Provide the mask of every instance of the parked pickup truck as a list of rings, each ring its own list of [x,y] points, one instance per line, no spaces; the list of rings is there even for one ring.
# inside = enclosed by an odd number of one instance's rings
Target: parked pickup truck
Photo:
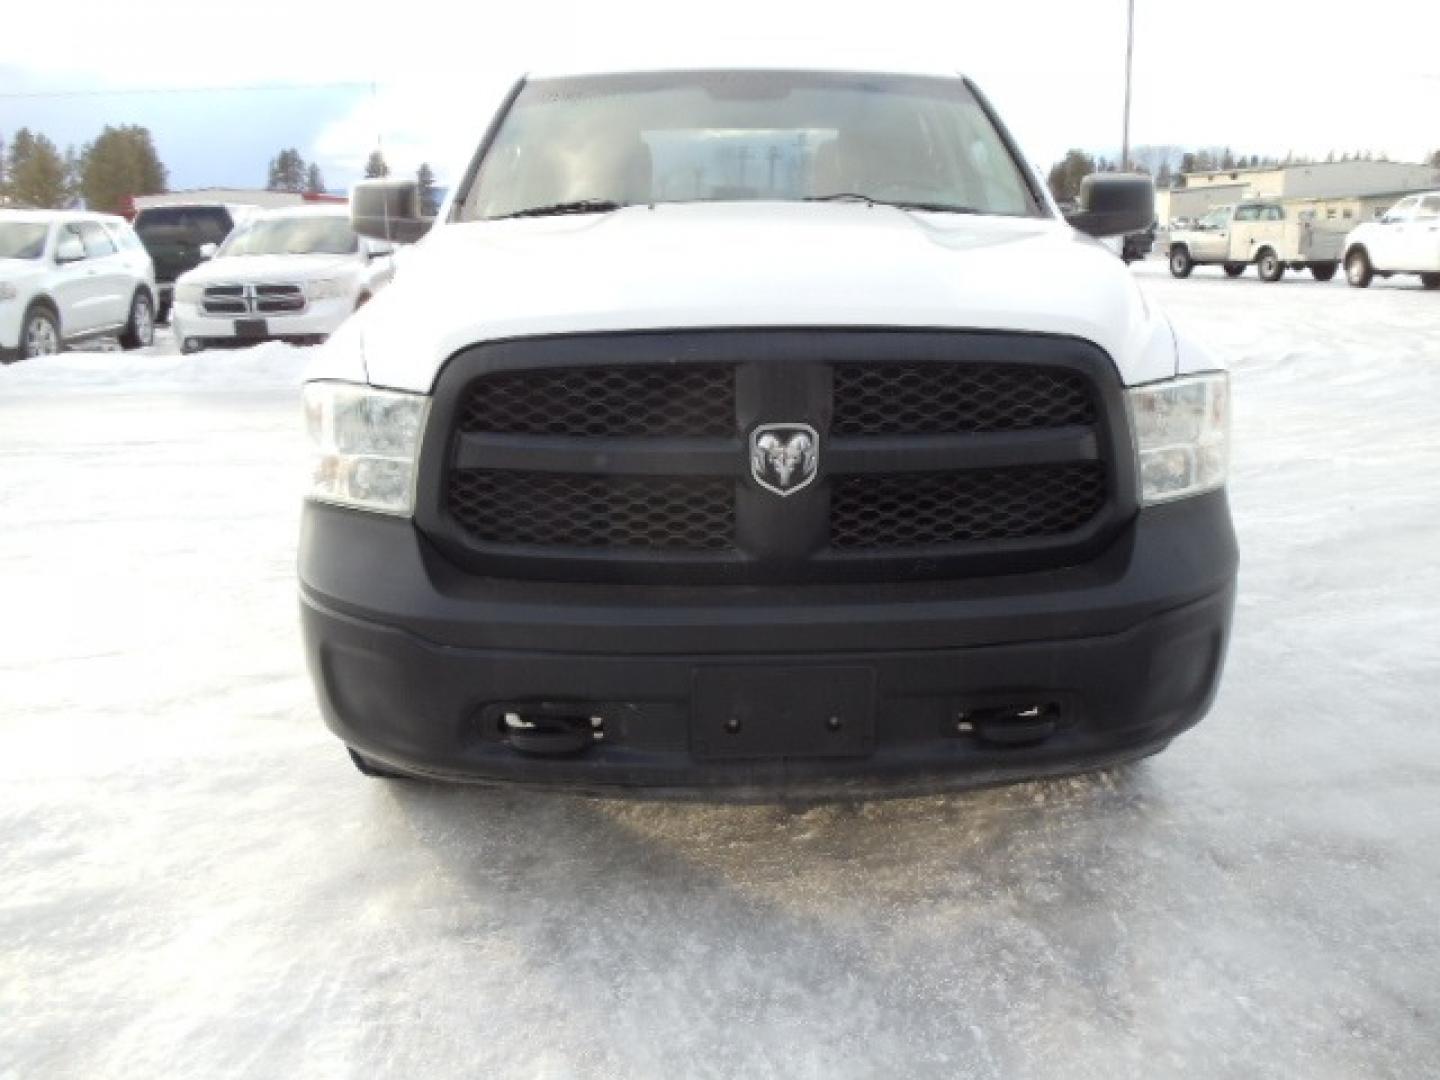
[[[1395,274],[1418,274],[1425,289],[1440,289],[1440,192],[1430,192],[1403,198],[1377,222],[1367,222],[1354,229],[1344,241],[1346,278],[1353,287],[1367,288],[1376,274],[1387,278]]]
[[[1152,224],[1154,188],[1145,176],[1092,176],[1068,221],[1058,211],[977,87],[942,71],[721,70],[532,76],[516,85],[433,223],[410,180],[359,184],[350,207],[357,232],[387,242],[413,242],[402,273],[319,349],[303,391],[315,460],[298,553],[304,643],[323,716],[365,774],[590,787],[854,794],[872,787],[985,781],[1089,768],[1154,752],[1203,716],[1217,687],[1230,625],[1237,557],[1227,500],[1228,380],[1220,364],[1173,328],[1096,236],[1121,236]]]
[[[1168,255],[1171,274],[1178,278],[1188,277],[1196,265],[1221,265],[1229,277],[1240,277],[1248,265],[1255,264],[1260,277],[1269,283],[1281,280],[1287,267],[1297,270],[1309,269],[1318,281],[1331,281],[1338,267],[1345,233],[1316,220],[1313,211],[1297,211],[1272,200],[1257,200],[1216,207],[1199,219],[1192,228],[1173,232],[1168,237]]]

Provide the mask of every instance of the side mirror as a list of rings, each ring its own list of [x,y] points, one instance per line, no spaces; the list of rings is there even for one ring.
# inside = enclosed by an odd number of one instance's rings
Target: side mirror
[[[435,219],[423,215],[418,184],[414,181],[379,179],[359,182],[352,191],[350,202],[352,225],[358,235],[391,243],[410,243],[421,239],[428,231]]]
[[[1117,236],[1145,229],[1154,219],[1154,186],[1151,177],[1140,174],[1121,174],[1106,173],[1089,175],[1082,180],[1076,211],[1065,216],[1072,227],[1093,237]]]
[[[85,250],[79,236],[67,231],[63,235],[57,246],[54,258],[57,265],[66,265],[82,261],[86,258]]]
[[[199,257],[203,261],[207,261],[213,259],[218,250],[218,245],[214,243],[205,243],[200,246],[198,250]]]

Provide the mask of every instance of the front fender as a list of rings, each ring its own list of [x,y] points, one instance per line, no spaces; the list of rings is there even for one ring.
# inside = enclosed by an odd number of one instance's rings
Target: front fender
[[[1228,366],[1223,357],[1195,338],[1175,328],[1172,323],[1172,328],[1176,357],[1176,377],[1212,371],[1228,370]]]

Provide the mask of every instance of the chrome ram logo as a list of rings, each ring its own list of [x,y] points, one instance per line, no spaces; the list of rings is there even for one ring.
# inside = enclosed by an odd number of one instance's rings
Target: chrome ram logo
[[[755,428],[750,435],[750,452],[752,476],[761,487],[783,497],[804,489],[816,478],[818,467],[819,436],[813,427],[803,424],[767,424]]]

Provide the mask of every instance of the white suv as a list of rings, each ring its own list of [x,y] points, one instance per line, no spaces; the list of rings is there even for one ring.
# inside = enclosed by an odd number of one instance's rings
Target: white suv
[[[82,212],[0,210],[0,362],[56,354],[66,345],[101,335],[118,335],[124,348],[150,346],[154,336],[155,284],[152,260],[129,225],[120,217]]]
[[[350,223],[348,206],[330,205],[310,208],[288,208],[257,214],[236,229],[210,259],[176,279],[171,323],[186,353],[217,345],[253,343],[277,338],[295,343],[316,343],[328,337],[353,312],[393,278],[393,249],[390,244],[358,237]]]
[[[1425,289],[1440,289],[1440,191],[1407,196],[1385,213],[1381,220],[1362,224],[1353,230],[1345,240],[1344,263],[1347,279],[1352,286],[1363,288],[1368,286],[1375,275],[1387,277],[1397,273],[1418,274]]]

